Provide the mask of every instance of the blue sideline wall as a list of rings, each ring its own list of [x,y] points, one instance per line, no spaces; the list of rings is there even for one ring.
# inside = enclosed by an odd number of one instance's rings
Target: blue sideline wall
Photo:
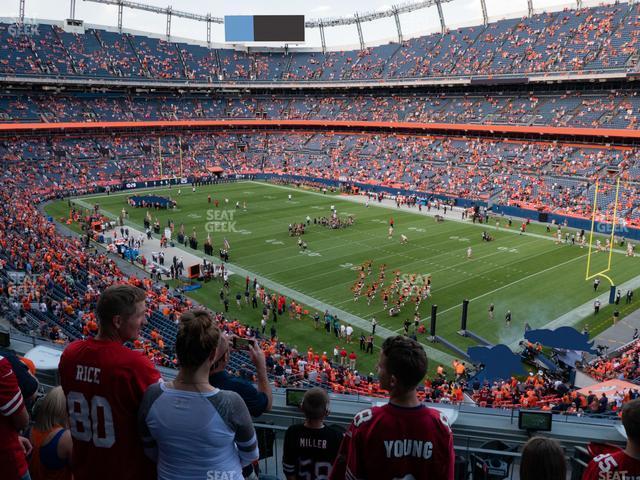
[[[453,201],[456,206],[468,208],[477,205],[485,208],[488,204],[483,201],[476,201],[436,194],[428,194],[424,192],[353,182],[343,182],[336,180],[294,175],[264,174],[257,174],[254,178],[267,180],[272,178],[276,178],[300,182],[309,181],[335,187],[348,183],[358,187],[363,191],[368,191],[376,193],[381,192],[391,195],[416,196],[419,200],[434,199]],[[495,214],[528,219],[539,221],[540,213],[546,213],[533,210],[525,209],[513,206],[506,206],[494,204],[490,210]],[[571,228],[583,229],[588,233],[591,229],[591,221],[586,219],[578,218],[552,213],[547,213],[547,223],[554,222],[559,225],[566,225]],[[635,228],[616,226],[616,236],[627,239],[640,240],[640,230]],[[611,225],[607,223],[596,222],[594,229],[595,232],[606,235],[611,233]]]

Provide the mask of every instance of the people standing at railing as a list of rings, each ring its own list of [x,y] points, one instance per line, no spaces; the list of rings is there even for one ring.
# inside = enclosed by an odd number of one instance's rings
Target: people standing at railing
[[[232,345],[227,337],[223,335],[220,340],[220,346],[221,356],[219,361],[213,367],[209,378],[212,385],[220,389],[233,391],[238,393],[245,402],[252,416],[257,417],[271,410],[272,402],[272,388],[267,375],[265,355],[257,341],[250,342],[248,353],[255,367],[256,371],[257,388],[250,382],[244,379],[230,375],[227,370],[231,354]]]
[[[256,434],[248,408],[239,393],[218,389],[209,383],[209,371],[223,361],[226,353],[220,341],[223,337],[211,315],[205,310],[192,310],[184,313],[180,319],[176,341],[176,351],[181,370],[173,381],[152,385],[145,394],[138,415],[139,428],[146,454],[157,463],[158,479],[171,479],[242,478],[243,467],[258,459],[258,448]]]
[[[627,437],[627,444],[625,449],[616,451],[612,453],[606,453],[596,456],[589,464],[583,475],[582,480],[591,480],[612,479],[616,478],[623,479],[629,479],[640,478],[640,399],[636,399],[625,404],[622,414],[622,421]]]
[[[290,426],[285,433],[282,462],[283,470],[287,480],[319,480],[328,477],[330,473],[343,437],[342,433],[333,427],[327,426],[324,422],[329,413],[329,397],[327,391],[317,386],[305,392],[300,408],[305,416],[305,423]]]
[[[382,345],[378,369],[380,386],[389,392],[389,402],[386,406],[367,409],[356,414],[341,445],[340,451],[329,478],[336,480],[346,478],[364,478],[386,480],[397,478],[413,478],[417,480],[429,480],[434,479],[453,480],[454,464],[453,436],[445,416],[421,404],[417,395],[417,387],[427,373],[427,358],[424,350],[418,342],[404,336],[388,337]],[[405,447],[411,445],[410,450]]]
[[[101,295],[96,308],[99,325],[98,336],[76,341],[69,345],[62,354],[59,367],[60,382],[67,399],[73,445],[72,470],[74,479],[146,479],[155,478],[155,467],[145,456],[136,430],[136,415],[144,394],[148,387],[160,380],[160,374],[146,356],[125,346],[125,342],[137,341],[146,322],[146,291],[130,285],[115,285],[106,289]]]
[[[30,480],[26,457],[31,453],[31,443],[25,438],[18,433],[29,425],[29,417],[23,396],[19,387],[18,380],[8,359],[0,355],[0,470],[3,480]]]
[[[69,424],[69,418],[66,399],[62,387],[58,386],[48,392],[46,396],[39,400],[34,407],[35,422],[30,433],[30,438],[33,448],[29,469],[33,480],[72,480],[71,470],[72,440]]]

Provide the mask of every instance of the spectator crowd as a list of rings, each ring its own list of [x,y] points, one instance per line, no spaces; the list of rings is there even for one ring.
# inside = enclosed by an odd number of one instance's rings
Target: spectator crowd
[[[214,82],[227,81],[303,81],[370,80],[510,75],[520,77],[553,73],[617,71],[636,72],[638,64],[637,49],[640,8],[634,4],[617,3],[597,7],[539,13],[521,18],[503,20],[483,26],[466,27],[360,50],[316,52],[302,52],[286,49],[280,52],[251,52],[207,47],[128,33],[119,33],[87,27],[83,33],[68,32],[56,25],[42,23],[27,29],[20,25],[0,23],[0,73],[9,74],[121,79],[128,78],[137,80],[151,78],[166,81]]]

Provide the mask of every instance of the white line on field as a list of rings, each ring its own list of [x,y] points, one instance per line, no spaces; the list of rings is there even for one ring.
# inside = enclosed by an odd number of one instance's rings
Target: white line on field
[[[569,263],[587,256],[587,253],[578,257],[573,258],[569,260],[521,278],[512,282],[480,295],[469,300],[472,301],[477,300],[501,290],[512,286],[523,281],[538,275],[552,270]],[[459,304],[439,312],[439,314],[443,314],[447,312],[460,307],[462,303]],[[419,321],[422,322],[431,317],[426,317],[422,319]],[[395,331],[396,333],[402,331],[402,328]]]

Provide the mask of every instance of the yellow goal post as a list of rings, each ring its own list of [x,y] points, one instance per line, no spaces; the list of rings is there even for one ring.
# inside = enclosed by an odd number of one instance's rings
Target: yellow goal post
[[[606,267],[600,271],[596,272],[591,272],[591,267],[593,251],[593,242],[594,232],[596,227],[597,215],[599,209],[597,201],[600,188],[600,180],[596,181],[594,193],[594,197],[592,209],[591,224],[589,243],[589,248],[587,256],[587,263],[585,280],[587,281],[596,277],[602,277],[608,280],[613,287],[615,285],[611,277],[608,275],[611,270],[612,259],[615,235],[618,219],[618,209],[620,190],[620,178],[618,177],[615,184],[615,193],[613,209],[613,215],[611,219],[611,231],[609,237],[609,249]],[[602,223],[608,223],[606,217],[606,211]]]

